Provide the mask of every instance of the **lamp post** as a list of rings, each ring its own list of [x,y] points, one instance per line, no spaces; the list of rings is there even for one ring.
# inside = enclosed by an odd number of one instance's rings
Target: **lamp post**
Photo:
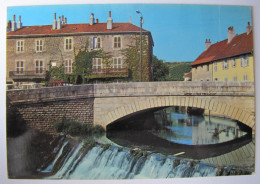
[[[142,82],[142,31],[143,17],[142,13],[138,10],[136,10],[136,13],[141,14],[140,21],[140,64],[139,62],[140,68],[140,82]]]

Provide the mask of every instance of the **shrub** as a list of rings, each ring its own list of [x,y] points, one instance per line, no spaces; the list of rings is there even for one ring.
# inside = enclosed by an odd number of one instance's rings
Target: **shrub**
[[[73,120],[68,120],[64,118],[63,119],[55,123],[54,126],[55,131],[59,133],[62,132],[65,134],[67,134],[73,136],[82,136],[94,134],[100,134],[104,132],[105,131],[103,127],[99,125],[97,125],[93,127],[92,125],[84,124],[78,122]]]
[[[69,126],[65,129],[65,133],[70,135],[73,136],[80,135],[81,133],[81,127],[82,127],[80,123],[74,121],[70,121],[69,124]]]
[[[97,134],[99,134],[105,132],[104,128],[100,125],[95,125],[92,130],[92,133]]]
[[[59,121],[55,123],[54,126],[55,131],[58,132],[58,133],[63,131],[64,123],[63,121]]]
[[[82,124],[81,127],[81,133],[82,135],[86,135],[90,134],[92,130],[92,126],[91,126],[87,124]]]

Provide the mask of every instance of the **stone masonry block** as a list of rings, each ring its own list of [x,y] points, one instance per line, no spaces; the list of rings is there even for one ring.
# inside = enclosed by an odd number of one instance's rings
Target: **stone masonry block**
[[[233,112],[231,116],[234,120],[235,118],[236,117],[239,110],[239,108],[235,107]]]
[[[240,122],[246,123],[249,117],[250,117],[250,113],[246,111],[245,114],[245,115],[242,121]]]
[[[201,108],[201,98],[197,97],[197,105],[195,105],[199,108]]]
[[[192,108],[193,107],[197,107],[197,101],[198,101],[197,97],[192,98],[194,99],[193,102]]]
[[[236,120],[239,120],[239,116],[240,117],[242,113],[242,109],[239,108],[239,109],[235,117]]]
[[[231,105],[228,111],[227,115],[228,115],[230,118],[233,112],[235,107]]]
[[[202,98],[201,101],[201,108],[205,109],[206,101],[206,99]]]
[[[189,104],[188,105],[189,107],[193,107],[193,105],[194,97],[190,97]]]

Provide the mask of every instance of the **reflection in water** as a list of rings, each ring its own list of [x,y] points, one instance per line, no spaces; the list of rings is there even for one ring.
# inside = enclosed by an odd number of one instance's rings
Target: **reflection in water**
[[[214,117],[194,115],[187,115],[185,111],[175,111],[175,108],[167,108],[155,112],[139,114],[138,118],[133,119],[132,117],[115,122],[108,127],[106,135],[111,141],[119,145],[132,148],[138,148],[155,152],[160,153],[173,155],[181,153],[181,157],[186,158],[200,159],[217,156],[235,150],[251,141],[251,133],[244,132],[239,128],[241,125],[232,120],[228,119]],[[144,123],[146,124],[145,129],[140,129]],[[149,122],[150,124],[150,128],[148,128]]]
[[[169,141],[182,144],[193,145],[197,145],[214,144],[226,142],[237,138],[245,135],[247,133],[240,130],[236,122],[229,119],[205,116],[205,120],[203,116],[189,116],[183,113],[169,113],[168,120],[166,124],[164,124],[162,129],[154,131],[154,135],[156,135]]]

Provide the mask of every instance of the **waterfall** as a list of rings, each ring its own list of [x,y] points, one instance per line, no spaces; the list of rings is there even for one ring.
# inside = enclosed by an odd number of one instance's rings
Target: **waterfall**
[[[107,150],[103,146],[98,144],[87,151],[84,151],[83,143],[81,143],[74,145],[65,141],[63,146],[59,150],[54,160],[47,168],[42,170],[41,172],[52,172],[52,176],[46,177],[49,179],[132,179],[136,178],[140,179],[145,178],[169,178],[192,177],[216,176],[219,169],[211,165],[201,163],[184,159],[181,159],[170,156],[166,156],[153,153],[147,154],[137,154],[142,151],[137,149],[134,153],[129,149],[125,148],[121,148],[114,146],[110,146]]]

